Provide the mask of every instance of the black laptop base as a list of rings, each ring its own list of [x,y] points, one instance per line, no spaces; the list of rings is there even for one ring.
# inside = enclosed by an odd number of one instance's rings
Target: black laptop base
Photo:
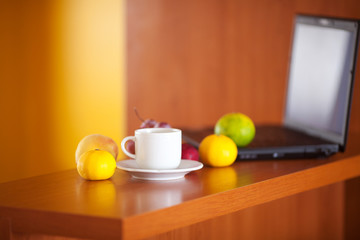
[[[325,158],[339,152],[339,146],[336,144],[290,129],[274,125],[256,126],[256,135],[252,142],[246,147],[242,148],[238,148],[238,155],[237,160],[274,159],[292,159],[315,158]],[[207,136],[214,133],[214,129],[209,127],[204,129],[192,130],[187,129],[183,130],[183,140],[198,148],[201,141]],[[277,136],[273,142],[274,136]]]

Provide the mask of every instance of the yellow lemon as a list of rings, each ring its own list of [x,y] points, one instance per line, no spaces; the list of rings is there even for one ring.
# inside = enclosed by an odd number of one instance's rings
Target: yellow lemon
[[[219,135],[211,134],[203,139],[200,144],[199,149],[200,158],[204,164],[215,167],[219,167],[230,166],[236,159],[238,150],[236,145],[234,141],[230,138],[224,135]]]
[[[110,152],[103,150],[96,149],[85,152],[81,155],[77,165],[77,170],[81,177],[88,180],[103,180],[112,177],[115,171],[116,167],[116,162],[114,157]]]

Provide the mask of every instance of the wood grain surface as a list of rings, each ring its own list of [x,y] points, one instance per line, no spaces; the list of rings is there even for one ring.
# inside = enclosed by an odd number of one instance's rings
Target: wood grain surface
[[[159,121],[166,121],[174,126],[193,127],[213,126],[223,114],[236,111],[246,114],[257,123],[278,123],[282,121],[288,70],[288,62],[291,44],[293,20],[296,13],[314,14],[345,18],[360,18],[360,2],[356,0],[305,0],[273,0],[245,1],[223,0],[187,0],[179,1],[157,0],[152,1],[132,0],[127,2],[127,89],[128,101],[127,105],[128,131],[130,135],[141,123],[134,113],[135,106],[144,118],[153,118]],[[356,77],[352,116],[352,129],[360,130],[360,75],[358,70]],[[360,70],[360,60],[356,66]]]
[[[143,181],[134,179],[126,172],[119,169],[109,181],[87,181],[82,179],[75,170],[66,171],[0,184],[0,219],[9,219],[8,225],[2,220],[2,230],[11,225],[11,231],[15,233],[51,235],[80,238],[109,239],[136,239],[150,237],[209,220],[228,214],[233,213],[279,199],[360,176],[360,154],[357,144],[360,138],[359,134],[351,136],[348,151],[343,154],[337,154],[327,159],[311,159],[279,161],[259,161],[237,162],[230,167],[222,168],[213,168],[207,167],[189,174],[182,180],[161,182],[153,181]],[[320,203],[310,205],[315,209]],[[336,211],[329,214],[337,213],[342,214]],[[308,216],[303,216],[303,221]],[[335,222],[340,220],[336,217]]]
[[[337,196],[343,194],[344,190],[342,182],[327,186],[318,189],[305,192],[241,210],[234,213],[214,218],[200,223],[194,224],[188,227],[179,229],[146,239],[151,240],[159,239],[163,240],[170,239],[208,239],[212,240],[221,239],[233,240],[240,239],[323,239],[334,240],[343,238],[343,203]],[[317,206],[321,204],[321,209]]]
[[[233,0],[215,1],[190,0],[178,1],[156,0],[150,2],[142,0],[127,1],[127,49],[128,135],[141,125],[132,108],[136,107],[144,118],[153,118],[160,121],[166,121],[175,126],[195,129],[214,125],[218,118],[228,112],[243,112],[254,120],[255,124],[266,123],[278,123],[282,121],[292,31],[293,17],[298,13],[360,19],[360,0],[281,0],[237,1]],[[341,239],[346,235],[349,239],[348,230],[357,225],[360,220],[354,216],[360,209],[350,199],[358,199],[359,191],[343,189],[353,189],[360,186],[344,182],[322,190],[315,190],[311,193],[298,195],[269,203],[262,207],[257,206],[240,212],[213,219],[209,222],[170,232],[153,239],[186,239],[191,236],[207,239],[211,236],[225,234],[231,239],[243,238],[262,239]],[[360,61],[357,61],[350,125],[350,130],[360,132]],[[283,226],[283,232],[267,231],[272,226]],[[304,207],[300,210],[291,206],[294,201]],[[331,199],[331,208],[325,208],[326,199]],[[271,213],[278,217],[275,224]],[[246,225],[242,228],[237,225],[238,222]],[[307,206],[313,210],[303,211]],[[242,235],[244,231],[249,234]],[[296,224],[301,224],[297,229]]]

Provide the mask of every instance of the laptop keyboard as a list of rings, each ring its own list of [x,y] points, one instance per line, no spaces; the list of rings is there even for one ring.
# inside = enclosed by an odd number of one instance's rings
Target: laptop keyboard
[[[254,140],[245,148],[262,147],[274,147],[285,146],[306,145],[317,144],[330,143],[326,141],[305,134],[282,126],[270,125],[265,125],[263,126],[256,126],[256,132]],[[194,130],[183,130],[183,136],[184,140],[190,140],[192,145],[198,146],[202,139],[209,135],[214,133],[214,128],[204,128],[206,129]]]
[[[268,125],[270,126],[258,126],[256,129],[256,134],[254,139],[247,147],[251,148],[252,147],[269,147],[286,146],[303,145],[307,145],[329,143],[325,141],[308,135],[295,130],[290,129],[282,126],[274,126]]]

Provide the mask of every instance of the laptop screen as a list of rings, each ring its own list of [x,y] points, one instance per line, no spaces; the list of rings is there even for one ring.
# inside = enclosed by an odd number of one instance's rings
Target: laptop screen
[[[348,120],[352,86],[355,64],[358,24],[356,21],[347,21],[329,18],[321,18],[298,15],[296,19],[295,23],[291,56],[288,87],[284,121],[285,125],[305,131],[310,134],[338,143],[341,145],[345,143]]]

